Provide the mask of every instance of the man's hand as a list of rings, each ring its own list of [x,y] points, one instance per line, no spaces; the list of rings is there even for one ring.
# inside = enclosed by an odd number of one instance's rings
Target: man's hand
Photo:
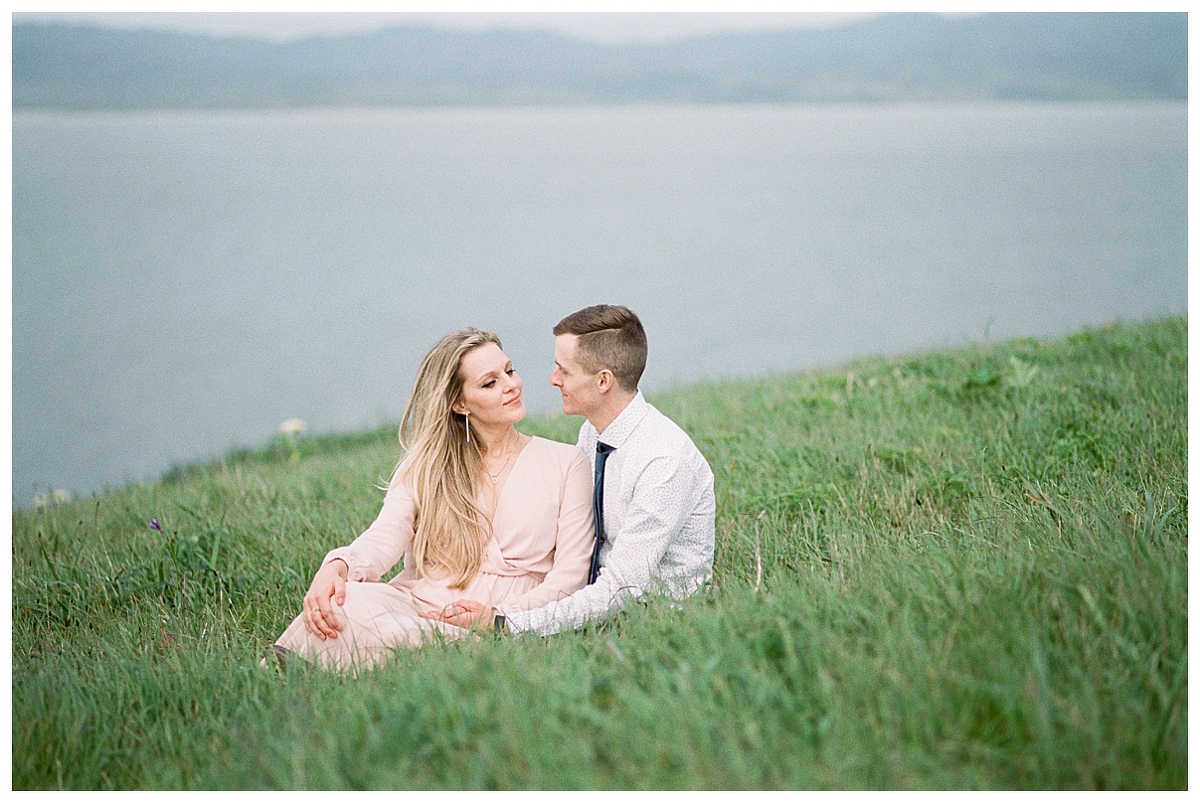
[[[468,629],[479,628],[491,628],[496,614],[496,608],[487,608],[480,602],[468,599],[460,599],[440,611],[431,611],[418,613],[420,617],[442,622]]]

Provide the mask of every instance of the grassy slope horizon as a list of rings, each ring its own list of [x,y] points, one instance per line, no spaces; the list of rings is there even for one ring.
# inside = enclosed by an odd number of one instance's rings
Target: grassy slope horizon
[[[1090,329],[1056,340],[1023,339],[884,358],[784,376],[703,383],[650,395],[650,400],[691,434],[717,474],[717,550],[712,588],[682,607],[638,606],[606,625],[545,639],[465,642],[400,653],[395,664],[353,679],[302,670],[274,676],[255,667],[257,656],[297,612],[300,596],[325,551],[353,539],[376,515],[382,494],[374,488],[400,456],[394,430],[287,440],[173,470],[161,481],[13,514],[13,788],[647,788],[1187,788],[1187,321],[1178,316]],[[528,419],[524,431],[572,442],[580,420],[559,414]]]
[[[66,502],[81,502],[112,494],[118,494],[131,488],[176,482],[203,472],[234,464],[286,458],[294,462],[302,457],[350,450],[391,440],[398,460],[402,453],[398,447],[398,420],[372,427],[305,435],[303,429],[294,435],[276,434],[254,445],[239,444],[209,456],[172,462],[156,479],[109,484],[88,493],[76,493],[68,489],[50,488],[44,493],[35,494],[27,505],[14,504],[13,512],[41,508]],[[874,360],[916,359],[956,350],[954,346],[914,350],[889,356],[867,355],[796,371],[783,371],[744,376],[732,375],[677,384],[646,393],[652,404],[657,397],[672,397],[696,388],[730,386],[769,382],[801,375],[830,373],[853,374],[855,365]],[[567,416],[556,410],[530,416],[517,426],[525,432],[569,443],[575,442],[583,416]],[[956,349],[984,347],[992,341],[986,340]],[[1120,326],[1138,324],[1118,320],[1106,324]],[[1022,336],[1013,341],[1037,341],[1036,337]]]

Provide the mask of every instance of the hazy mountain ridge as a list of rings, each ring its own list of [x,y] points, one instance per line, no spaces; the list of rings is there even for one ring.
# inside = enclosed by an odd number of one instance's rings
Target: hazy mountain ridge
[[[923,14],[890,14],[838,28],[710,35],[657,44],[606,45],[547,32],[504,30],[474,32],[408,25],[361,34],[310,38],[284,43],[156,31],[25,23],[13,25],[13,108],[99,109],[507,104],[728,102],[1187,99],[1187,14],[1167,14],[997,14],[952,18]]]

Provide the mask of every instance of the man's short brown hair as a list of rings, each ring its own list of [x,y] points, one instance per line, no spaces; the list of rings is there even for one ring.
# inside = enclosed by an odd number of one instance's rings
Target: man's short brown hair
[[[563,318],[552,330],[555,335],[571,334],[578,336],[576,358],[585,370],[594,374],[605,368],[611,370],[619,385],[627,391],[635,391],[645,367],[648,349],[645,332],[637,315],[624,306],[596,305],[582,309]]]

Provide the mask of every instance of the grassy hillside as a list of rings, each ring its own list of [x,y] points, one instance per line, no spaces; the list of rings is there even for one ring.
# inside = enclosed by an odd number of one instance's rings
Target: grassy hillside
[[[255,666],[262,649],[288,624],[324,551],[350,540],[373,519],[382,496],[374,487],[398,457],[393,431],[274,444],[97,498],[13,513],[13,788],[146,788],[1187,788],[1187,322],[1169,319],[1082,332],[1058,342],[1013,341],[761,380],[698,385],[651,399],[691,433],[717,473],[718,518],[713,589],[680,608],[644,605],[599,628],[552,637],[454,644],[401,653],[395,664],[355,679],[298,669],[279,675]],[[579,422],[558,416],[526,422],[525,431],[571,441]]]

